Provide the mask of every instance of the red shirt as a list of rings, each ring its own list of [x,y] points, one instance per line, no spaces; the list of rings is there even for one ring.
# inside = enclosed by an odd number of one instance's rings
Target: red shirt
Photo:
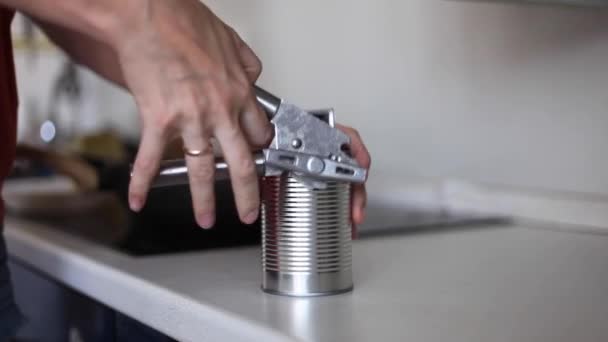
[[[10,36],[10,24],[12,20],[14,12],[5,8],[0,7],[0,192],[2,188],[2,183],[11,169],[15,154],[17,114],[17,94],[15,81],[12,46]],[[4,212],[3,203],[0,197],[0,220],[2,220]]]

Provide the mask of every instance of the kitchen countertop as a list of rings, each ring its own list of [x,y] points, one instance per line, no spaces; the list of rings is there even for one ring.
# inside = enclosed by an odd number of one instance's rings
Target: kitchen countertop
[[[31,222],[8,218],[4,225],[10,255],[63,283],[178,340],[189,341],[446,341],[454,342],[487,341],[581,342],[608,341],[608,236],[577,234],[532,228],[520,225],[469,227],[439,231],[370,237],[353,243],[355,292],[335,296],[304,299],[281,297],[263,293],[260,288],[259,247],[251,247],[154,256],[136,257]]]

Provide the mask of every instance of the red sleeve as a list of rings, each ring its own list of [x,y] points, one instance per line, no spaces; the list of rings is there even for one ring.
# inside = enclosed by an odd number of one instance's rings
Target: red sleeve
[[[10,33],[10,24],[13,18],[14,12],[0,7],[0,192],[3,179],[8,175],[14,159],[16,139],[17,117],[17,95],[14,70],[13,55]],[[0,200],[0,220],[2,220],[3,214],[3,205]]]

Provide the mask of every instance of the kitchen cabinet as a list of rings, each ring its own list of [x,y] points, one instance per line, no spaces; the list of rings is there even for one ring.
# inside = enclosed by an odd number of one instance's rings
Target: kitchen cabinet
[[[54,342],[169,342],[176,341],[163,334],[101,303],[41,274],[33,269],[13,260],[9,263],[17,302],[27,320],[19,331],[18,338],[27,341]]]

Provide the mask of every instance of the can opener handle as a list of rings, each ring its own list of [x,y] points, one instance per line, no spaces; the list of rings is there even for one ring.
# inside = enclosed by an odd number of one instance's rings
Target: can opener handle
[[[275,137],[268,148],[252,154],[258,176],[278,175],[286,171],[291,171],[314,187],[324,188],[327,181],[342,181],[358,183],[365,182],[367,175],[367,170],[361,167],[353,160],[345,149],[350,143],[350,139],[345,134],[334,127],[334,113],[331,109],[311,111],[305,111],[283,100],[258,86],[254,86],[254,91],[257,102],[264,111],[275,127]],[[184,159],[162,161],[157,176],[152,184],[153,188],[188,184],[188,170]],[[221,158],[216,158],[215,167],[215,181],[229,180],[229,172],[227,163]]]

